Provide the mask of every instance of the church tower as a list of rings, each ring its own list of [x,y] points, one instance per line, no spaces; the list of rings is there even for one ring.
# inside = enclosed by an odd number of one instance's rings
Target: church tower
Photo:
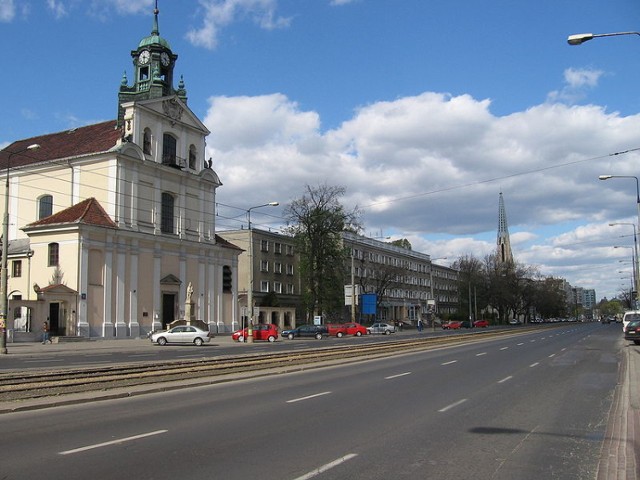
[[[497,263],[502,264],[513,263],[513,257],[510,242],[507,221],[506,211],[502,192],[499,193],[499,221],[497,237]]]
[[[187,99],[187,93],[181,76],[177,91],[173,86],[174,68],[178,55],[172,52],[169,42],[160,36],[158,22],[159,11],[156,0],[152,30],[150,35],[142,39],[136,49],[131,51],[135,74],[133,86],[129,86],[126,71],[123,75],[118,97],[118,127],[123,125],[124,114],[123,103],[166,97],[177,95],[186,105]]]

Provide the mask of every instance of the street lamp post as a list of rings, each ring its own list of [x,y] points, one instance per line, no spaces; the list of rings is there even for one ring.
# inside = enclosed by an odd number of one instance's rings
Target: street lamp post
[[[635,261],[633,265],[633,272],[634,286],[636,289],[637,295],[640,295],[640,259],[638,255],[638,248],[637,229],[636,224],[628,222],[616,222],[608,224],[610,226],[623,225],[628,225],[633,227],[634,233],[634,245]]]
[[[629,31],[627,32],[620,32],[600,34],[586,33],[579,34],[575,34],[568,36],[567,40],[568,44],[573,46],[581,44],[594,38],[605,37],[617,36],[628,35],[640,35],[640,32]]]
[[[432,323],[432,328],[435,332],[435,297],[433,279],[433,262],[437,260],[446,260],[448,257],[438,257],[440,258],[430,259],[430,272],[429,270],[430,277],[429,282],[430,280],[430,298],[434,303],[434,311],[430,315],[429,319]]]
[[[248,321],[246,343],[253,343],[253,316],[254,312],[253,303],[253,286],[254,280],[253,267],[253,245],[254,239],[253,239],[251,223],[251,210],[269,206],[278,206],[280,203],[275,201],[264,204],[250,207],[247,211],[249,238],[248,267],[247,305],[247,311]]]
[[[638,227],[640,227],[640,183],[637,176],[617,175],[601,175],[597,178],[604,181],[613,178],[630,178],[635,179],[636,187],[636,206],[638,222],[637,223]],[[636,250],[636,262],[635,267],[638,274],[636,277],[636,298],[640,293],[640,261]]]
[[[4,211],[2,235],[2,266],[0,290],[0,354],[7,354],[7,330],[8,308],[8,245],[9,241],[8,237],[9,221],[9,187],[10,189],[9,176],[12,156],[22,153],[29,150],[37,150],[41,146],[37,144],[33,144],[14,152],[9,152],[6,167],[6,171]]]

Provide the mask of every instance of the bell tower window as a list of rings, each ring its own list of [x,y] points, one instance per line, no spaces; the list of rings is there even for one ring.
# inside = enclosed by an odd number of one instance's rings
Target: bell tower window
[[[189,149],[189,169],[194,170],[196,169],[196,149],[194,145],[191,145]]]
[[[176,155],[177,149],[177,142],[176,138],[169,134],[165,133],[163,136],[163,153],[162,162],[164,165],[177,166],[177,159]]]
[[[145,128],[143,138],[143,153],[146,154],[151,154],[151,132],[149,128]]]
[[[161,199],[161,232],[164,233],[175,234],[174,225],[174,214],[175,200],[172,194],[167,192],[163,192]]]

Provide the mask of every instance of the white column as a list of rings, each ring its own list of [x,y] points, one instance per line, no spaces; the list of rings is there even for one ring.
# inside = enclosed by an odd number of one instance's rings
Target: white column
[[[135,338],[140,336],[140,328],[138,320],[138,281],[139,263],[138,246],[137,241],[133,240],[131,245],[129,261],[130,274],[129,279],[129,331],[129,336]]]
[[[86,337],[90,337],[90,326],[87,317],[87,300],[86,296],[88,288],[89,251],[83,238],[81,236],[78,248],[79,250],[79,261],[78,270],[79,274],[78,279],[78,293],[79,297],[77,303],[77,330],[79,336]],[[95,266],[95,268],[100,268],[100,266]]]
[[[112,303],[113,299],[112,284],[113,253],[112,248],[112,238],[108,237],[106,242],[104,268],[104,290],[103,307],[104,311],[103,326],[103,337],[109,338],[114,336],[114,331],[112,317]]]
[[[127,296],[125,291],[126,259],[126,252],[120,250],[125,246],[119,246],[117,254],[116,279],[116,302],[115,306],[116,312],[116,318],[115,329],[117,338],[123,338],[127,336],[127,328],[125,314],[125,305]]]
[[[153,311],[152,330],[160,330],[162,327],[162,322],[160,318],[161,314],[161,307],[162,295],[160,282],[162,253],[157,248],[154,253],[153,268]]]

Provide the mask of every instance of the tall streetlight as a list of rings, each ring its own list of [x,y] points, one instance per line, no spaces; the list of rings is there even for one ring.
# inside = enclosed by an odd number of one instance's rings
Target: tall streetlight
[[[634,243],[635,263],[633,264],[633,268],[634,286],[638,295],[640,295],[640,258],[638,255],[638,248],[637,229],[636,224],[628,222],[615,222],[613,223],[609,223],[609,226],[624,225],[632,226],[634,231]]]
[[[273,206],[278,206],[279,202],[276,201],[251,207],[247,211],[249,238],[248,278],[247,299],[248,318],[247,333],[246,343],[253,343],[253,315],[254,311],[253,304],[253,267],[253,239],[251,223],[251,211],[258,208]]]
[[[440,258],[430,259],[430,272],[429,270],[430,278],[430,300],[434,301],[434,310],[429,320],[432,322],[432,328],[435,332],[435,299],[433,279],[433,262],[439,260],[446,260],[448,257],[438,257]]]
[[[628,32],[621,32],[600,34],[586,33],[579,34],[575,34],[568,36],[567,40],[568,44],[573,46],[581,44],[594,38],[605,37],[617,36],[628,35],[640,35],[640,32],[630,31]]]
[[[8,153],[6,168],[6,173],[4,211],[2,235],[2,266],[0,290],[0,354],[7,354],[7,330],[8,308],[8,245],[9,241],[8,237],[9,221],[9,191],[10,187],[9,176],[12,156],[26,152],[36,150],[40,148],[40,144],[32,144],[20,150]]]
[[[612,175],[609,174],[605,175],[601,175],[597,178],[604,181],[613,178],[630,178],[635,179],[636,187],[636,204],[637,216],[638,220],[637,224],[640,228],[640,183],[637,176],[619,175]],[[636,288],[637,296],[640,295],[640,284],[636,284]],[[640,262],[637,267],[639,274],[640,272]],[[636,254],[636,262],[638,262],[637,253]],[[640,279],[636,278],[638,282]]]
[[[623,248],[627,248],[632,250],[632,263],[634,274],[635,272],[635,265],[637,264],[637,260],[634,253],[635,249],[633,247],[627,246],[614,246],[614,249]],[[633,297],[632,293],[633,291],[633,287],[631,290],[631,308],[635,308],[633,300]],[[637,278],[634,278],[634,283],[637,284]]]

